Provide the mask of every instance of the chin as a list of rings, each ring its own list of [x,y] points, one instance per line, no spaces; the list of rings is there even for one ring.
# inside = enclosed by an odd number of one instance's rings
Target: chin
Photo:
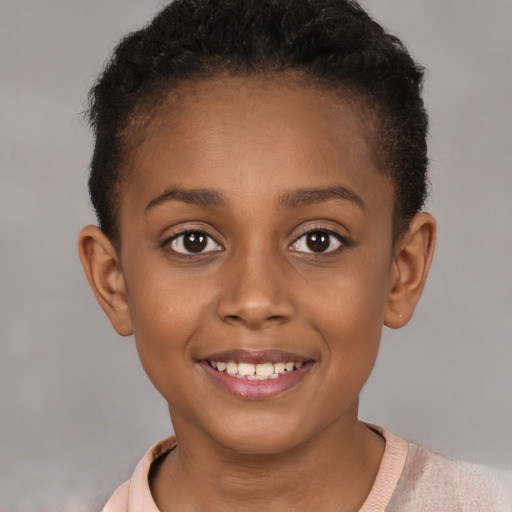
[[[232,425],[227,430],[225,427],[216,432],[211,433],[214,440],[225,448],[241,455],[265,456],[276,455],[292,450],[308,440],[311,434],[303,431],[299,428],[294,428],[290,425],[283,425],[282,422],[277,423],[272,421],[254,420],[250,424],[238,425]]]

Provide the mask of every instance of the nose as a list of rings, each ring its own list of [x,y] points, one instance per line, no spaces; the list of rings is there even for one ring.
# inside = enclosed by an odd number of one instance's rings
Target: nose
[[[286,277],[286,273],[281,265],[262,251],[254,251],[253,255],[248,253],[245,257],[237,257],[236,261],[232,261],[226,271],[221,294],[218,303],[218,314],[223,321],[233,325],[241,325],[252,330],[264,329],[270,326],[282,324],[291,320],[294,314],[294,307],[290,291],[290,284]]]

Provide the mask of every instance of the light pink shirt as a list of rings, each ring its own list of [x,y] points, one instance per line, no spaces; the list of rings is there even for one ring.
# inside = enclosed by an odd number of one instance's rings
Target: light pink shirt
[[[456,461],[404,441],[384,429],[372,425],[371,427],[382,435],[386,442],[384,453],[376,479],[370,493],[359,512],[492,512],[512,512],[512,474],[499,472],[474,464]],[[131,479],[118,488],[104,507],[103,512],[159,512],[150,492],[148,477],[151,465],[156,459],[176,446],[176,439],[172,436],[152,446],[137,465]]]

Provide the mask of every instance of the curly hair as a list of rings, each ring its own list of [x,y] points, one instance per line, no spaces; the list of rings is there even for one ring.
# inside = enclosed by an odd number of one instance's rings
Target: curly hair
[[[90,92],[89,119],[95,133],[95,145],[89,180],[89,192],[101,229],[115,242],[119,241],[117,218],[120,184],[125,177],[123,163],[130,151],[126,130],[138,106],[149,105],[187,81],[206,79],[225,73],[232,75],[266,75],[295,71],[326,88],[354,92],[368,103],[377,120],[376,142],[385,163],[381,170],[389,175],[394,189],[394,235],[402,233],[411,218],[422,209],[427,195],[427,141],[428,119],[422,99],[423,68],[415,62],[399,39],[387,33],[354,0],[175,0],[169,4],[144,28],[128,35],[119,43],[105,69]]]

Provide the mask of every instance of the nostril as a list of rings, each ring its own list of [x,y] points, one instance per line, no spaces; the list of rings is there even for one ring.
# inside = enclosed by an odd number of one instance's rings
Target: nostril
[[[225,319],[228,323],[238,323],[242,322],[242,320],[239,316],[235,315],[227,315],[226,314]]]
[[[245,325],[250,328],[259,328],[265,325],[268,326],[280,323],[285,321],[285,316],[281,315],[272,315],[268,316],[262,315],[257,317],[249,315],[237,315],[231,314],[224,316],[224,321],[229,324],[236,325]]]

